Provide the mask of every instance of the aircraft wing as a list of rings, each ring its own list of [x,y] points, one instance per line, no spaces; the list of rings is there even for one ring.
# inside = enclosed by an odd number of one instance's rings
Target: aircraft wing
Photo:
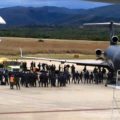
[[[26,59],[39,60],[49,61],[52,62],[52,61],[57,62],[61,62],[62,64],[66,63],[77,64],[75,65],[86,66],[91,66],[104,67],[109,68],[110,67],[107,62],[106,62],[102,60],[72,60],[58,59],[42,58],[36,57],[23,56],[22,50],[20,47],[21,57],[22,59]]]
[[[100,60],[66,60],[65,63],[70,63],[82,66],[91,66],[104,67],[108,68],[109,67],[107,63],[107,62]]]
[[[20,58],[25,59],[40,60],[51,61],[62,62],[60,63],[65,63],[65,60],[54,59],[46,58],[37,57],[33,57],[29,56],[31,57],[27,56],[23,56],[23,52],[21,47],[20,50]]]
[[[109,64],[108,66],[107,62],[100,60],[71,60],[57,59],[43,58],[35,57],[31,57],[23,56],[20,58],[26,59],[39,60],[50,61],[50,62],[54,61],[55,62],[59,62],[63,64],[65,63],[68,64],[66,63],[70,64],[68,63],[73,64],[74,64],[82,66],[90,66],[103,67],[109,68]]]
[[[55,59],[46,58],[38,57],[33,57],[25,56],[20,57],[23,59],[28,59],[37,60],[41,60],[50,61],[51,62],[52,61],[64,63],[67,62],[65,60]]]
[[[85,0],[83,1],[88,1],[99,2],[112,3],[120,3],[120,0]]]
[[[0,24],[6,24],[6,22],[0,15]]]

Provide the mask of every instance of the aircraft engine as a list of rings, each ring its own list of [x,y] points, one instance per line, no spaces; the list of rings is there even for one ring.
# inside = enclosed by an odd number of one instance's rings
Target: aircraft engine
[[[112,45],[116,45],[119,40],[118,36],[113,36],[112,39],[111,43],[112,41]]]
[[[102,51],[101,49],[97,49],[96,51],[96,55],[97,57],[101,57],[103,52]]]

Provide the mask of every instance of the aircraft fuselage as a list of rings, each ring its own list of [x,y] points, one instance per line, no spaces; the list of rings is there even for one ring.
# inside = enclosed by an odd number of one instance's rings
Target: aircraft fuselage
[[[115,70],[113,71],[118,71],[116,70],[120,69],[120,46],[118,45],[113,45],[109,46],[105,51],[104,54],[105,58],[109,65],[111,69]]]

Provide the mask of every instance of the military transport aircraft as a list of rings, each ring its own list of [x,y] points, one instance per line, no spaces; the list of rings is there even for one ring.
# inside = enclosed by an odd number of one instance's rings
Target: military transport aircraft
[[[120,46],[118,45],[117,44],[118,40],[119,41],[118,37],[114,35],[114,31],[113,30],[114,26],[120,26],[120,23],[108,22],[104,23],[88,23],[83,25],[86,26],[98,26],[109,27],[110,33],[110,46],[104,51],[103,51],[99,49],[96,50],[96,53],[97,59],[101,59],[102,57],[102,60],[98,60],[98,61],[96,60],[87,62],[79,60],[76,61],[72,60],[73,61],[69,60],[63,60],[55,59],[43,58],[31,57],[23,56],[22,49],[20,49],[21,53],[21,58],[29,59],[40,60],[55,61],[63,63],[72,63],[78,65],[90,66],[105,67],[115,72],[116,71],[120,69]]]

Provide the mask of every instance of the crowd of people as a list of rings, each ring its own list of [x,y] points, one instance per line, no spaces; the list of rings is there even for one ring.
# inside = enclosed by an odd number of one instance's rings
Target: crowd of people
[[[99,68],[95,67],[93,71],[88,71],[85,65],[84,69],[81,71],[77,71],[74,65],[70,66],[71,65],[64,65],[64,68],[61,67],[61,65],[59,65],[58,70],[55,65],[42,64],[40,63],[36,66],[35,62],[31,62],[30,68],[28,71],[27,67],[27,63],[22,63],[21,67],[22,69],[22,71],[16,72],[10,72],[6,70],[4,72],[0,72],[0,84],[3,85],[10,85],[10,89],[14,89],[14,87],[15,85],[17,89],[20,89],[22,87],[59,87],[64,87],[68,84],[99,84],[103,83],[103,81],[106,77],[106,83],[111,80],[113,76],[112,72],[106,72],[106,69],[104,68]]]

